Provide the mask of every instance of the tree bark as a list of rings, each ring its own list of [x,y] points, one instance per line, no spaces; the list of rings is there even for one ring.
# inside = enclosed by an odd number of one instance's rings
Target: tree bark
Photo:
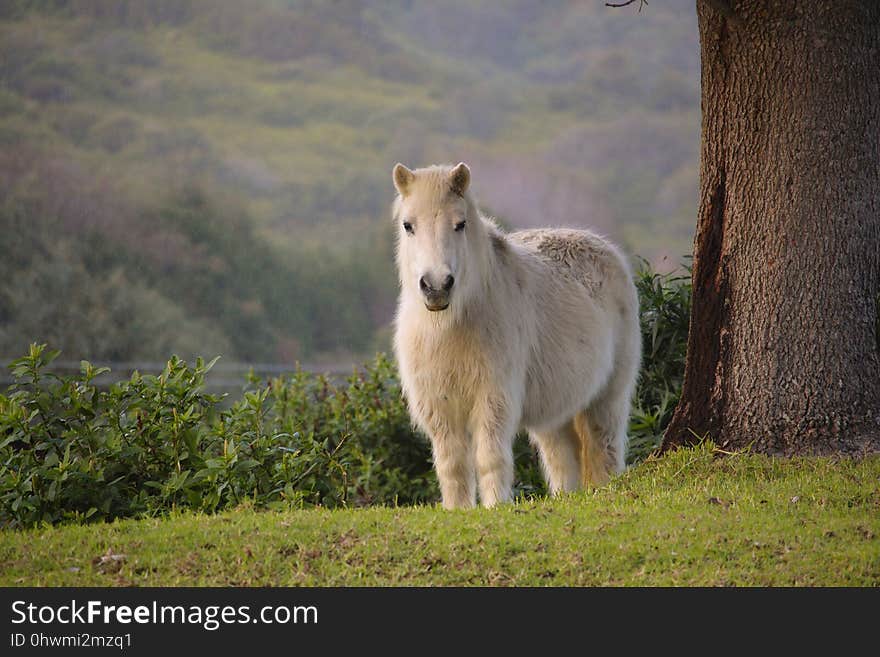
[[[664,438],[664,449],[709,437],[719,446],[778,454],[877,451],[880,447],[880,359],[876,334],[880,277],[880,2],[869,0],[740,1],[724,3],[733,14],[717,10],[718,2],[697,1],[702,63],[702,135],[699,209],[693,259],[693,302],[683,395]]]

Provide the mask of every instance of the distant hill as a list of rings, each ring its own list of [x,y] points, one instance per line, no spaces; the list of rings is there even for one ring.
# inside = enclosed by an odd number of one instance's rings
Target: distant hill
[[[483,206],[512,226],[591,225],[651,260],[675,263],[689,250],[696,209],[699,124],[699,53],[692,1],[664,0],[642,10],[611,10],[599,2],[380,1],[164,0],[18,0],[0,5],[0,247],[11,256],[0,266],[0,356],[16,356],[30,339],[50,339],[71,358],[164,358],[170,350],[248,360],[339,359],[385,346],[396,291],[388,216],[391,166],[467,160],[473,166],[475,191]]]

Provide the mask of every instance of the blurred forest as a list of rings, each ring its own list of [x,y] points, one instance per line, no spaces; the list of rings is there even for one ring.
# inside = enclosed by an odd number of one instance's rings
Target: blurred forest
[[[3,0],[0,11],[0,356],[9,361],[35,340],[63,350],[65,359],[148,360],[222,354],[227,361],[347,363],[387,347],[397,288],[389,214],[392,165],[468,161],[474,172],[474,189],[480,205],[512,227],[547,225],[592,226],[661,268],[672,269],[689,250],[697,203],[699,127],[699,53],[693,0],[662,0],[640,12],[605,8],[600,0],[537,2],[529,0]]]

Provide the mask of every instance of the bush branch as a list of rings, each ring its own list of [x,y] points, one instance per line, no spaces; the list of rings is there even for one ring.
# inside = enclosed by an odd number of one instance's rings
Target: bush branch
[[[605,6],[614,8],[618,8],[625,7],[635,2],[637,0],[626,0],[621,3],[616,3],[606,2]],[[640,4],[639,11],[641,11],[642,5],[647,5],[647,0],[639,0]]]

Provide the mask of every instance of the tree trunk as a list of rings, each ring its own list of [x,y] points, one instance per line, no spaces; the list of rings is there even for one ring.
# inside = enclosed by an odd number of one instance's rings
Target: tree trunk
[[[880,447],[880,356],[877,341],[877,296],[880,289],[880,2],[865,0],[743,1],[726,3],[697,1],[702,61],[702,139],[699,211],[693,262],[693,300],[683,395],[664,438],[664,449],[708,436],[721,446],[779,454],[875,451]]]

